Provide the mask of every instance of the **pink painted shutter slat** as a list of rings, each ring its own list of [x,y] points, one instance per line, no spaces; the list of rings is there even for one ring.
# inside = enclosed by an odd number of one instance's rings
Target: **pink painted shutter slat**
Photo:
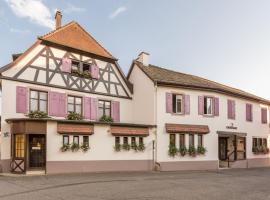
[[[219,98],[215,97],[214,100],[214,114],[215,116],[219,116]]]
[[[61,71],[71,73],[71,59],[67,58],[63,58],[62,60]]]
[[[254,105],[250,104],[250,118],[252,122],[253,120],[253,106]]]
[[[84,118],[86,119],[90,119],[90,116],[91,112],[90,114],[91,110],[91,98],[89,97],[84,97]]]
[[[232,100],[232,119],[235,119],[236,113],[236,108],[235,101]]]
[[[252,115],[252,104],[246,104],[246,120],[248,121],[252,121],[253,116]]]
[[[203,103],[203,99],[204,101],[203,96],[199,96],[198,99],[198,113],[199,115],[203,115],[203,108],[204,110],[203,105],[204,107]]]
[[[227,100],[227,109],[228,119],[232,119],[232,101],[231,100]]]
[[[66,94],[62,93],[59,93],[58,113],[58,117],[66,117],[67,114],[66,109],[67,106],[66,101]]]
[[[262,123],[267,123],[267,109],[266,108],[262,108],[261,111],[261,119]]]
[[[59,98],[59,93],[55,92],[49,92],[49,115],[52,116],[58,116],[58,112]]]
[[[95,65],[91,65],[91,75],[93,79],[98,79],[99,77],[99,67]]]
[[[98,115],[97,117],[98,112],[97,114],[98,100],[95,98],[91,98],[91,102],[90,106],[91,104],[90,109],[90,120],[97,120],[97,119]]]
[[[112,104],[112,117],[115,123],[116,122],[120,122],[120,102],[116,101],[113,101]]]
[[[172,113],[172,106],[173,108],[172,101],[172,93],[166,93],[166,113]]]
[[[184,95],[184,113],[187,115],[191,114],[190,113],[190,96],[188,95]]]
[[[28,105],[27,107],[28,99],[28,89],[25,87],[17,86],[16,89],[16,112],[19,113],[27,113],[28,111]]]

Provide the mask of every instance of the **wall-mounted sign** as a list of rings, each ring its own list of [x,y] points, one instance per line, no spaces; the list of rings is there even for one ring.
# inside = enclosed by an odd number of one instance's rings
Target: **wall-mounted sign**
[[[235,126],[234,125],[232,122],[231,124],[225,127],[228,129],[232,129],[236,130],[238,128]]]

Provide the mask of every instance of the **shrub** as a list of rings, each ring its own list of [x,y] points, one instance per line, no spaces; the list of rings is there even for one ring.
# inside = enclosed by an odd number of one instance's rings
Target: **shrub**
[[[72,143],[70,149],[71,147],[72,152],[75,152],[79,150],[80,149],[80,145],[76,143]]]
[[[108,122],[113,122],[113,118],[109,116],[104,115],[98,120],[101,122],[105,122],[110,123]]]
[[[28,116],[30,118],[35,118],[39,119],[44,118],[48,118],[48,114],[46,112],[40,111],[31,111],[25,116]]]
[[[70,145],[68,144],[63,144],[62,148],[61,146],[61,151],[64,152],[68,151],[69,149],[70,151]]]
[[[179,150],[179,152],[181,156],[185,156],[187,152],[187,148],[184,146],[185,147],[181,147]]]
[[[131,147],[130,146],[129,144],[123,144],[122,147],[123,150],[128,151],[129,151]]]
[[[190,156],[195,157],[196,155],[196,150],[194,146],[190,146],[188,150],[188,152]]]
[[[176,145],[170,144],[169,147],[168,154],[170,155],[168,156],[175,157],[178,151],[178,149],[174,146]]]
[[[67,119],[70,120],[82,120],[83,118],[81,114],[74,112],[69,112],[67,116]]]
[[[197,151],[198,154],[204,155],[206,152],[207,151],[205,147],[201,146],[198,146]]]

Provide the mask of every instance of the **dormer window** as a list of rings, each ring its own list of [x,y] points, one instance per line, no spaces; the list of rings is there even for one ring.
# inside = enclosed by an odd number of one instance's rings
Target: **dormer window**
[[[84,63],[83,62],[83,66],[82,70],[83,72],[87,71],[90,72],[90,64]]]
[[[74,70],[79,71],[80,69],[80,65],[78,61],[76,61],[72,60],[72,62],[71,67],[72,71],[76,71]]]
[[[71,71],[73,75],[78,76],[85,78],[91,78],[91,74],[90,70],[91,68],[90,64],[81,62],[80,61],[72,60],[71,65]]]

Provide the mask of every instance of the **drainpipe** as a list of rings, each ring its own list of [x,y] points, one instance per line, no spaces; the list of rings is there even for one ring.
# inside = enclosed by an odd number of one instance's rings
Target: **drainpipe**
[[[157,146],[157,135],[158,133],[157,128],[159,127],[156,127],[155,134],[155,142],[153,143],[154,147],[154,170],[156,171],[160,171],[160,163],[157,162],[157,151],[158,153]],[[155,82],[154,85],[155,89],[154,102],[154,121],[157,126],[157,82]]]

